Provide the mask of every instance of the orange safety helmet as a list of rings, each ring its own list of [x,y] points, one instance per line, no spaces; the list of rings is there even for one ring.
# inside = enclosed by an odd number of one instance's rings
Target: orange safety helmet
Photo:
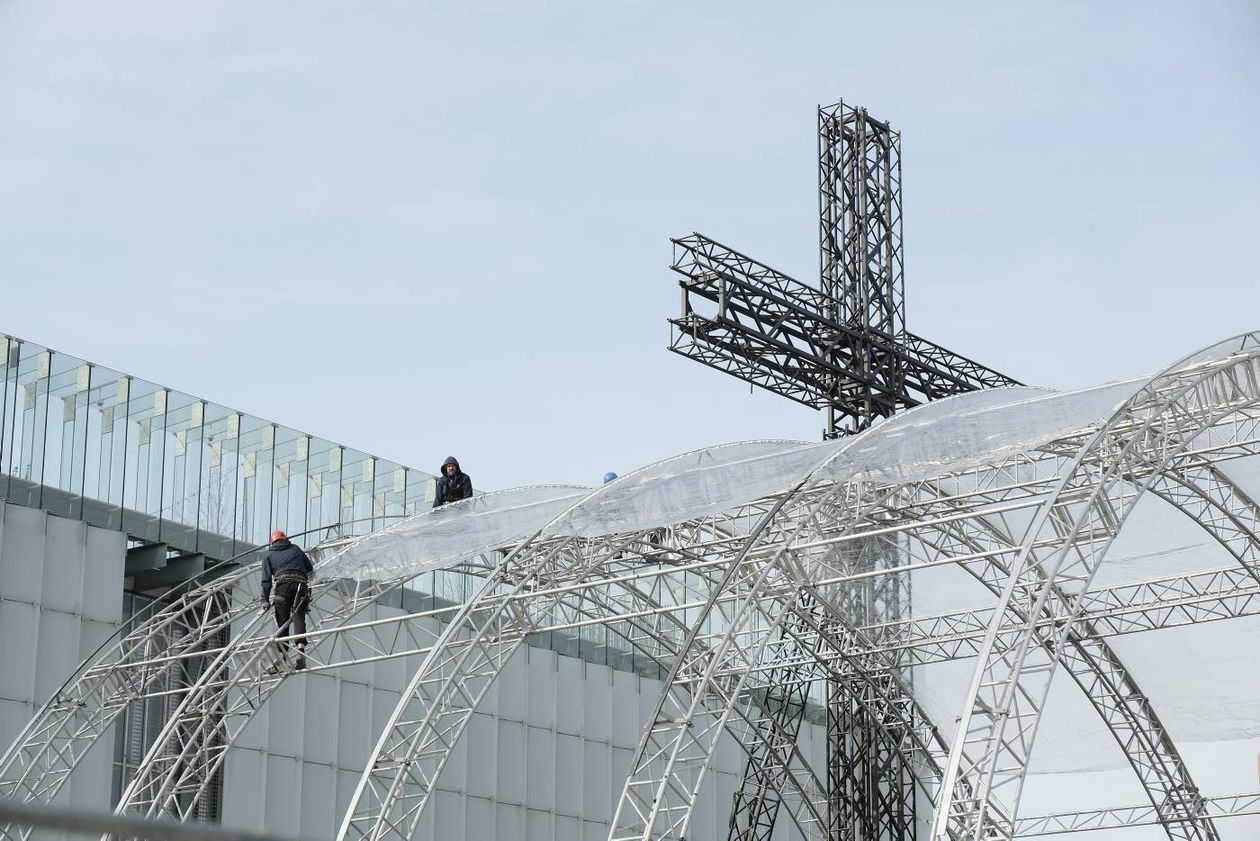
[[[275,542],[279,540],[287,539],[286,533],[282,530],[276,530],[271,533],[270,538],[270,542]]]

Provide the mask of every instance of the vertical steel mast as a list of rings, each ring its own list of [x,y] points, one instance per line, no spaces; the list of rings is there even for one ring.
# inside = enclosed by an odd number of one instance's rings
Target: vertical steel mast
[[[1019,384],[1012,379],[906,330],[902,217],[900,135],[887,123],[842,102],[817,109],[820,275],[818,286],[810,286],[698,233],[674,239],[673,270],[681,276],[682,314],[673,320],[670,350],[826,413],[825,438],[859,433],[881,418],[937,398],[982,388]],[[916,838],[913,770],[894,733],[864,719],[861,693],[871,691],[869,683],[829,683],[826,691],[828,831],[832,840],[905,841]],[[751,753],[731,810],[730,839],[769,841],[781,805],[776,791],[808,704],[804,680],[786,674],[766,691],[763,747]],[[877,626],[907,614],[910,596],[908,575],[887,574],[869,577],[837,596],[854,626]],[[854,573],[896,566],[899,552],[892,545],[859,544],[852,550],[849,563]],[[795,629],[786,628],[777,650],[789,665]]]
[[[818,109],[820,280],[828,318],[852,327],[851,355],[865,383],[846,382],[840,377],[833,378],[832,398],[827,407],[827,436],[862,430],[887,410],[874,395],[871,383],[884,383],[895,396],[905,392],[905,379],[896,346],[905,344],[905,306],[902,237],[900,138],[887,124],[871,118],[864,109],[847,107],[843,103]]]

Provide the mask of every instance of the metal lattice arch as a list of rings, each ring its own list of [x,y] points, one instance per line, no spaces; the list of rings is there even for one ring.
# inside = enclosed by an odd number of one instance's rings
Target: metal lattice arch
[[[1172,839],[1217,839],[1219,819],[1258,811],[1260,794],[1201,789],[1181,741],[1260,734],[1260,721],[1216,712],[1208,693],[1177,690],[1195,675],[1151,668],[1152,655],[1172,656],[1167,641],[1205,626],[1246,629],[1260,609],[1260,483],[1260,377],[1260,333],[1211,346],[1154,375],[1068,392],[1009,387],[957,396],[905,412],[855,437],[818,444],[761,440],[708,448],[650,465],[598,489],[544,486],[493,493],[420,515],[371,536],[321,544],[310,656],[313,671],[405,658],[411,679],[368,756],[338,838],[411,838],[461,734],[505,663],[535,633],[603,625],[663,679],[611,819],[610,839],[683,839],[719,741],[733,739],[745,754],[745,791],[766,791],[795,837],[824,838],[830,812],[847,808],[848,783],[809,761],[768,708],[776,691],[842,682],[854,715],[875,724],[911,770],[914,790],[883,793],[930,804],[933,839],[1005,839],[1146,824]],[[45,804],[72,778],[82,757],[131,703],[162,697],[170,717],[117,804],[118,813],[191,818],[251,719],[292,674],[266,674],[275,630],[257,608],[257,570],[242,566],[142,616],[89,658],[34,718],[0,760],[0,795]],[[1073,740],[1078,752],[1102,751],[1128,765],[1146,801],[1028,816],[1019,806],[1043,756],[1071,768]],[[464,603],[379,619],[369,610],[383,595],[434,568],[461,571],[477,583]],[[871,622],[853,607],[872,600],[895,601],[894,621]],[[733,837],[769,837],[764,827],[732,827]],[[1169,670],[1211,665],[1209,651]],[[1189,527],[1197,537],[1187,548],[1168,545]],[[1064,721],[1110,738],[1084,740]],[[1242,669],[1212,680],[1256,681]]]

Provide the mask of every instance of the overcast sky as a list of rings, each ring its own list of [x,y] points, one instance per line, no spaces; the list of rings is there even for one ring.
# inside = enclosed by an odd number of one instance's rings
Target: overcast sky
[[[7,0],[0,7],[0,330],[410,465],[432,470],[455,453],[483,489],[543,482],[587,482],[705,444],[759,437],[818,438],[823,417],[664,351],[680,295],[668,271],[670,235],[699,230],[811,283],[818,274],[814,107],[842,98],[892,122],[903,138],[908,327],[1029,383],[1068,387],[1157,369],[1202,345],[1260,326],[1260,158],[1260,14],[1257,3],[1031,4],[501,3],[71,3]]]

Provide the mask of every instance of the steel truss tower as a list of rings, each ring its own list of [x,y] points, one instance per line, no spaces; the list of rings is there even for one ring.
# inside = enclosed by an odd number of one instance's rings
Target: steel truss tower
[[[814,289],[698,233],[674,240],[673,270],[682,276],[682,313],[673,324],[670,349],[785,397],[826,411],[826,439],[861,432],[878,419],[931,400],[978,389],[1019,384],[1010,378],[907,331],[904,286],[900,136],[890,125],[842,102],[817,109],[820,284]],[[915,815],[912,775],[897,747],[897,734],[882,735],[873,722],[861,718],[860,686],[831,683],[827,698],[829,836],[834,839],[914,839]],[[769,839],[780,804],[765,779],[763,756],[750,755],[732,813],[730,839]],[[901,618],[910,598],[908,577],[894,572],[871,579],[847,597],[853,623],[875,626]],[[806,689],[789,681],[770,694],[779,732],[795,736],[805,712]],[[895,567],[897,554],[884,549],[855,555],[864,570]]]

